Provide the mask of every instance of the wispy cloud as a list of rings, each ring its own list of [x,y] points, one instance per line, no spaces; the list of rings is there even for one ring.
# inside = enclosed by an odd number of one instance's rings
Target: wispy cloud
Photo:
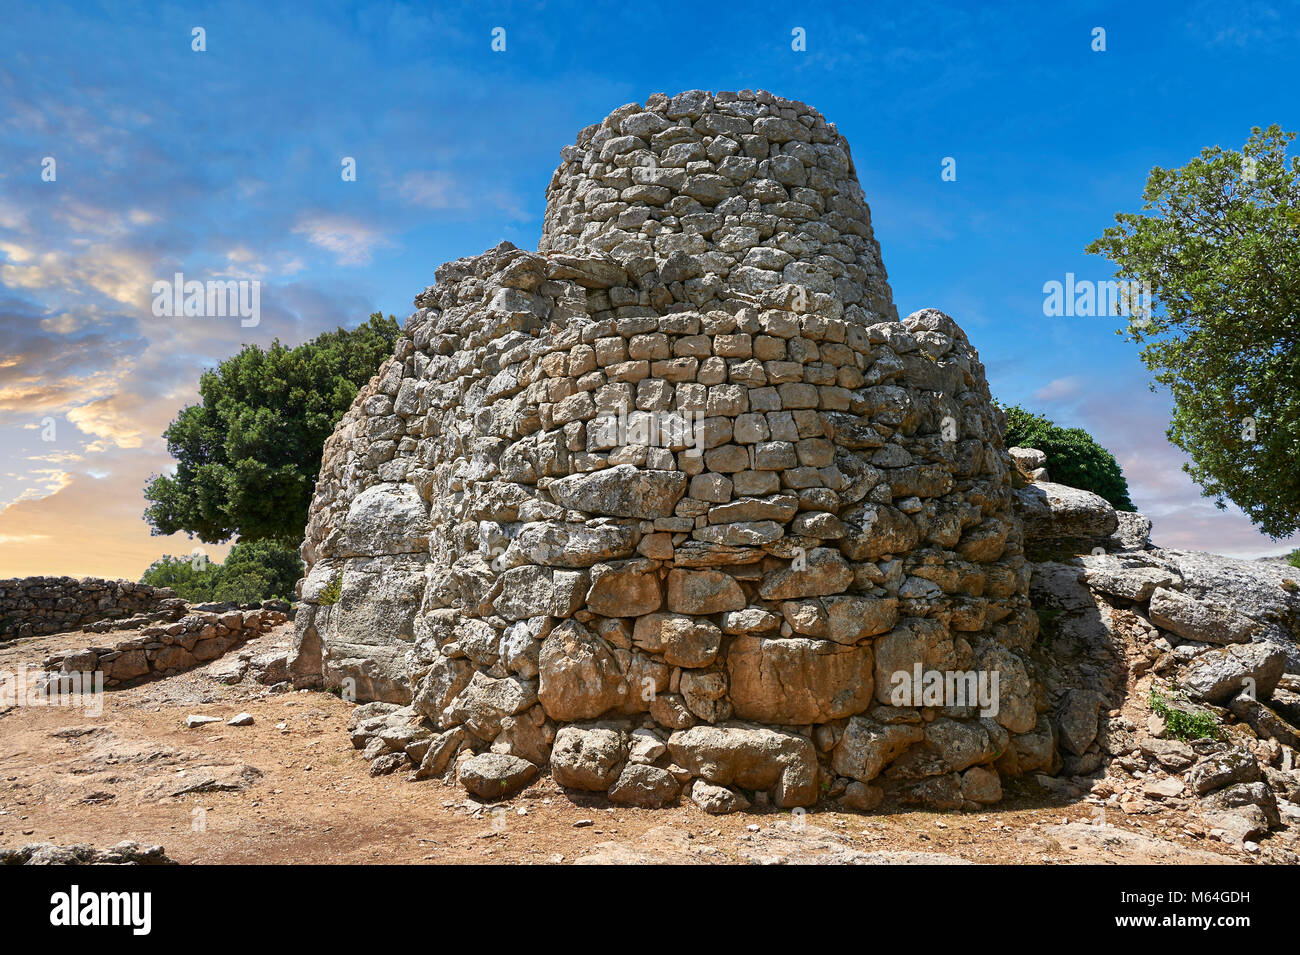
[[[1076,398],[1083,392],[1086,384],[1083,379],[1076,376],[1070,376],[1054,379],[1033,393],[1034,402],[1045,403],[1054,403]]]
[[[1293,2],[1260,2],[1256,0],[1237,0],[1231,3],[1220,0],[1203,0],[1188,9],[1186,23],[1187,34],[1211,47],[1230,47],[1238,50],[1275,48],[1288,46],[1300,41],[1300,11]]]
[[[121,448],[139,448],[143,443],[143,434],[130,407],[122,408],[122,404],[134,404],[127,396],[114,396],[69,409],[66,418],[82,431],[96,439],[87,446],[86,451],[91,453],[103,450],[111,446]]]
[[[399,185],[399,193],[403,199],[417,206],[430,209],[462,208],[468,204],[469,198],[465,193],[464,186],[456,182],[448,173],[429,170],[414,170],[403,176]]]
[[[335,215],[311,214],[301,221],[293,230],[294,234],[303,235],[313,244],[333,254],[338,265],[357,266],[370,264],[376,248],[392,244],[377,229],[353,219]]]

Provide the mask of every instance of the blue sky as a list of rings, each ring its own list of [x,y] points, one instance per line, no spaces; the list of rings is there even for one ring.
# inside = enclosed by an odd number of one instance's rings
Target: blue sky
[[[1042,284],[1066,277],[1109,279],[1110,265],[1081,251],[1121,211],[1135,210],[1150,167],[1181,164],[1209,144],[1240,148],[1253,124],[1299,129],[1300,9],[1296,3],[1042,4],[761,4],[716,8],[690,4],[110,4],[10,3],[0,52],[0,573],[138,574],[157,554],[188,552],[194,541],[152,538],[140,518],[146,479],[169,465],[160,434],[180,407],[194,399],[198,373],[249,342],[300,341],[378,310],[403,317],[442,261],[479,252],[503,239],[535,248],[548,184],[562,146],[614,108],[662,90],[762,88],[815,105],[848,136],[901,315],[931,305],[951,313],[982,352],[994,395],[1091,431],[1121,459],[1138,506],[1155,519],[1157,542],[1245,555],[1281,552],[1234,510],[1218,512],[1178,469],[1182,458],[1163,438],[1169,408],[1111,318],[1044,318]],[[179,271],[193,278],[257,278],[263,283],[261,325],[154,318],[149,287]],[[956,159],[957,181],[941,181],[942,158]],[[357,181],[343,182],[340,162],[356,159]],[[43,158],[56,159],[57,180],[41,181]],[[205,29],[206,52],[191,50],[193,27]],[[506,51],[491,50],[493,28],[505,28]],[[1093,28],[1106,30],[1106,51],[1091,50]],[[791,50],[793,28],[805,30],[807,50]]]

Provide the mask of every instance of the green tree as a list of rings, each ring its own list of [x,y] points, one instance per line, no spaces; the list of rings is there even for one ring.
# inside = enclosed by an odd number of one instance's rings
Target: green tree
[[[223,602],[252,603],[272,599],[292,599],[296,582],[302,575],[303,565],[295,548],[269,540],[241,541],[232,547],[223,563],[201,562],[196,566],[192,558],[165,555],[149,566],[141,577],[141,583],[159,587],[171,587],[178,596],[190,602]]]
[[[320,467],[324,442],[363,386],[392,352],[399,329],[395,318],[376,313],[356,329],[330,332],[292,349],[275,340],[267,350],[251,344],[200,377],[201,403],[185,407],[163,434],[177,463],[175,474],[153,476],[144,493],[150,503],[144,515],[155,535],[185,531],[207,543],[220,543],[237,534],[242,541],[272,539],[295,544],[302,538],[314,483]]]
[[[1221,509],[1231,499],[1265,532],[1276,539],[1300,530],[1300,301],[1300,157],[1286,157],[1287,146],[1297,135],[1274,125],[1265,130],[1255,127],[1241,152],[1212,147],[1179,169],[1153,168],[1143,194],[1143,214],[1124,214],[1086,249],[1117,263],[1116,278],[1147,284],[1156,306],[1149,315],[1134,315],[1120,332],[1142,346],[1141,359],[1171,391],[1174,407],[1167,437],[1191,457],[1184,468]]]
[[[163,555],[146,569],[139,582],[156,587],[170,587],[178,597],[192,603],[211,601],[219,572],[218,565],[204,561],[197,566],[191,557]]]
[[[262,582],[257,596],[246,599],[257,600],[277,598],[292,599],[297,580],[303,576],[304,566],[298,554],[296,546],[290,547],[271,540],[246,541],[241,539],[231,549],[225,561],[221,564],[220,581],[215,591],[215,599],[245,601],[237,596],[220,596],[224,589],[233,593],[237,588],[235,581],[241,577]]]
[[[212,600],[217,602],[252,603],[259,603],[265,599],[271,599],[269,580],[264,574],[245,568],[241,573],[222,573],[213,592]]]
[[[1007,416],[1005,439],[1007,447],[1021,446],[1043,451],[1047,456],[1047,469],[1053,480],[1068,486],[1092,491],[1105,499],[1118,510],[1135,511],[1129,496],[1127,482],[1115,457],[1081,428],[1062,428],[1043,416],[1014,405],[1004,409]]]

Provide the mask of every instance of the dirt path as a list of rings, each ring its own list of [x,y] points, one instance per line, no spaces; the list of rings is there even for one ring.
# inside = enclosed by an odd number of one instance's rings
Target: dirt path
[[[453,784],[407,781],[403,773],[371,778],[366,763],[348,744],[345,727],[350,706],[328,693],[272,693],[258,684],[223,685],[207,674],[218,662],[186,674],[106,693],[101,716],[75,708],[13,706],[0,712],[0,847],[42,841],[109,846],[125,838],[164,846],[169,856],[183,863],[324,863],[625,862],[764,863],[799,862],[1161,863],[1250,861],[1248,855],[1205,837],[1204,831],[1172,812],[1130,817],[1111,811],[1098,829],[1096,804],[1051,795],[1030,780],[1013,783],[1003,804],[980,813],[899,812],[863,815],[815,810],[802,817],[776,811],[711,818],[689,805],[657,811],[613,807],[602,797],[567,794],[547,778],[501,806],[479,805]],[[51,651],[88,645],[87,635],[77,633],[25,639],[0,646],[0,673],[38,662]],[[246,644],[245,651],[259,652],[287,639],[287,627]],[[183,721],[189,713],[222,717],[222,722],[190,730]],[[231,727],[224,721],[244,711],[255,718],[251,726]]]

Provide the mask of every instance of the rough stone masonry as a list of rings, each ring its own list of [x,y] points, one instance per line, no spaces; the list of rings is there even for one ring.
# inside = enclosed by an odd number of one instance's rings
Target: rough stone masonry
[[[620,107],[560,152],[538,253],[502,246],[439,267],[389,358],[328,439],[301,554],[308,564],[290,667],[295,683],[355,692],[354,738],[381,773],[415,761],[418,779],[450,772],[483,799],[510,794],[546,768],[563,787],[606,792],[617,802],[655,807],[687,796],[709,812],[759,805],[806,806],[828,796],[863,809],[884,800],[953,808],[998,801],[1002,777],[1051,767],[1055,733],[1026,655],[1038,632],[1006,454],[978,353],[949,316],[928,308],[899,321],[847,141],[811,107],[762,92],[687,92]],[[997,677],[995,706],[952,697],[900,700],[901,676],[935,673]]]
[[[87,577],[38,577],[0,579],[0,640],[56,633],[94,622],[126,618],[133,614],[153,612],[175,595],[169,588],[156,588],[142,583]]]

